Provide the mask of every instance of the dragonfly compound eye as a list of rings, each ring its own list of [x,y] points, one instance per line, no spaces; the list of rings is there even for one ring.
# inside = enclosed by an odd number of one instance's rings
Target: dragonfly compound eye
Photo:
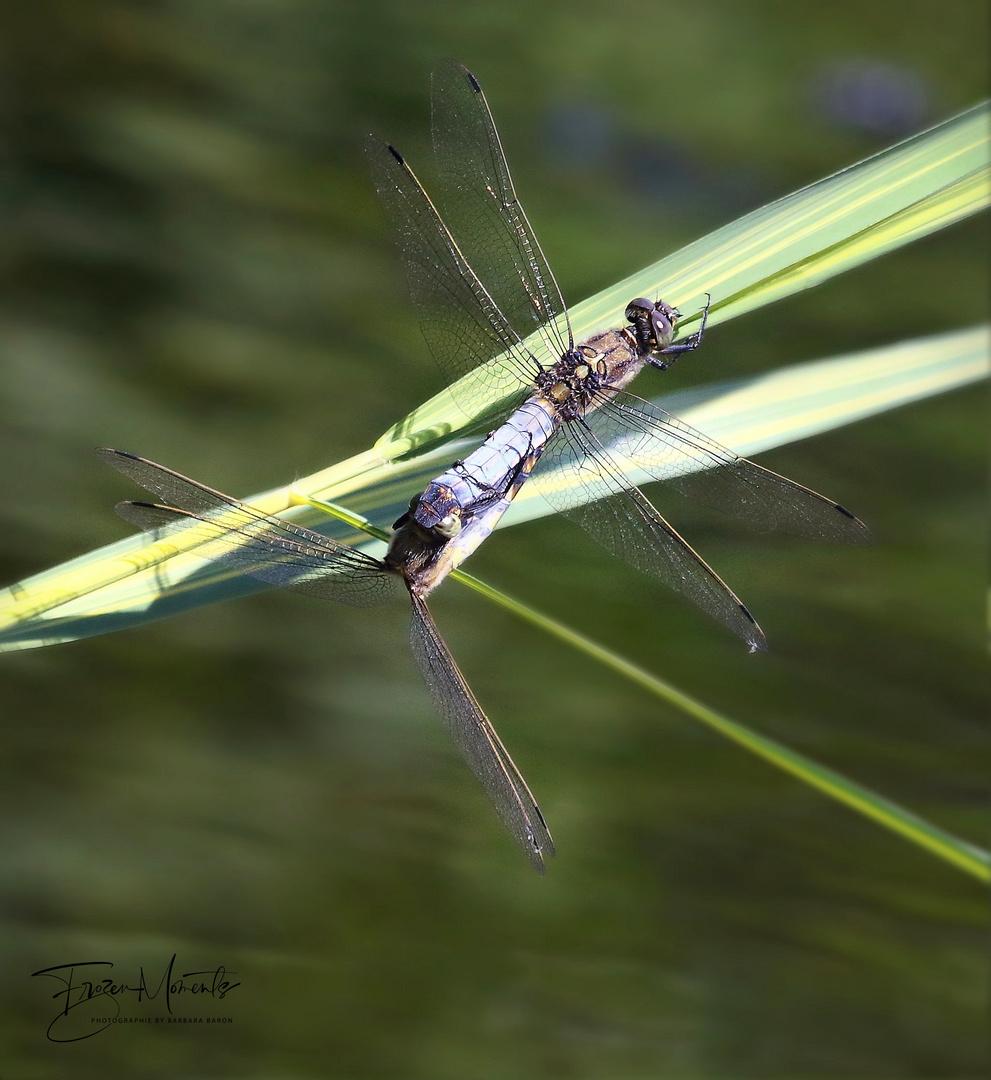
[[[448,514],[437,522],[434,526],[434,531],[446,539],[450,539],[456,536],[461,530],[461,523],[460,516],[453,512]]]
[[[631,301],[626,308],[625,317],[629,322],[634,323],[638,321],[638,319],[649,316],[655,311],[655,304],[648,299],[641,297]]]
[[[659,304],[650,314],[651,326],[656,340],[659,346],[663,347],[670,344],[674,333],[675,311],[664,304]]]

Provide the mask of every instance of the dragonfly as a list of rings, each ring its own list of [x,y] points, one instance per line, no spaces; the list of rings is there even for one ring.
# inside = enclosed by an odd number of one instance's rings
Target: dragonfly
[[[636,468],[686,495],[765,530],[780,529],[812,538],[860,543],[870,541],[868,527],[841,504],[735,454],[691,426],[624,389],[647,365],[663,370],[702,342],[709,305],[702,312],[700,329],[682,341],[675,340],[680,312],[663,301],[636,297],[625,307],[626,324],[577,344],[560,290],[517,196],[492,114],[476,77],[462,65],[445,60],[432,78],[432,131],[440,200],[436,206],[396,148],[372,137],[366,145],[378,193],[399,240],[410,291],[427,345],[450,385],[451,394],[469,417],[480,391],[505,398],[516,411],[472,454],[455,464],[411,501],[409,513],[399,519],[391,553],[403,561],[406,541],[450,540],[429,581],[433,588],[451,568],[451,560],[468,556],[486,536],[476,521],[467,541],[458,533],[489,497],[485,524],[492,526],[527,479],[555,510],[576,521],[607,550],[677,590],[745,640],[752,651],[766,648],[766,637],[747,607],[655,508],[629,477]]]
[[[125,501],[116,507],[122,516],[143,529],[182,528],[198,544],[197,553],[268,583],[354,605],[383,603],[405,587],[412,605],[411,642],[414,657],[456,744],[511,833],[539,872],[555,846],[538,804],[457,666],[426,605],[429,594],[488,537],[525,483],[535,483],[553,507],[576,520],[609,550],[679,590],[746,640],[752,649],[766,647],[763,633],[746,607],[654,508],[627,475],[632,465],[684,492],[764,528],[782,528],[818,538],[864,541],[867,527],[839,504],[736,455],[693,428],[624,389],[647,364],[664,370],[680,355],[698,348],[705,330],[708,304],[697,333],[675,341],[679,311],[662,301],[636,297],[625,308],[626,325],[576,345],[562,296],[515,193],[494,121],[476,78],[462,66],[446,61],[434,74],[434,141],[449,228],[400,154],[391,145],[372,140],[367,147],[380,197],[400,236],[412,294],[427,342],[466,413],[480,390],[496,391],[517,406],[474,452],[455,464],[410,501],[381,560],[234,499],[144,458],[109,448],[99,451],[106,461],[165,502]]]

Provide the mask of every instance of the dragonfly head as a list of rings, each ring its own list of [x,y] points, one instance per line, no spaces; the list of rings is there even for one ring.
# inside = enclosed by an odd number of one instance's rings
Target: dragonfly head
[[[423,529],[444,540],[452,539],[460,533],[462,528],[462,508],[451,489],[444,485],[431,484],[424,493],[411,501],[410,511],[417,524]]]
[[[626,319],[633,324],[639,346],[644,353],[665,348],[673,341],[675,325],[680,314],[677,309],[660,300],[655,303],[643,297],[631,300],[626,309]]]

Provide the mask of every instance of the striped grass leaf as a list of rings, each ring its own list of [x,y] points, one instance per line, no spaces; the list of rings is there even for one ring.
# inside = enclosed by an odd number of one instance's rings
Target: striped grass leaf
[[[688,311],[701,302],[703,289],[712,295],[711,320],[713,324],[798,291],[971,214],[991,202],[990,107],[987,102],[864,161],[741,218],[577,306],[571,314],[578,339],[621,322],[626,302],[635,295],[661,295]],[[149,617],[173,611],[176,589],[200,602],[251,591],[258,586],[245,580],[220,582],[208,570],[194,577],[197,560],[187,554],[193,542],[172,534],[167,545],[139,537],[108,546],[7,589],[0,596],[0,648],[27,647],[97,633]],[[493,414],[500,402],[479,394],[472,417],[467,417],[446,390],[412,412],[377,441],[373,448],[288,486],[250,497],[251,503],[268,513],[283,513],[291,508],[294,492],[345,502],[374,518],[376,505],[393,506],[426,482],[456,451],[446,443]],[[737,445],[725,430],[709,433],[741,452],[755,452],[746,440]],[[757,379],[749,391],[758,398],[773,389],[766,379]],[[508,521],[533,512],[531,499],[522,501]],[[160,567],[171,560],[176,562],[165,574]],[[813,375],[806,365],[797,378]]]
[[[711,385],[657,399],[657,404],[697,426],[737,452],[749,455],[984,378],[991,369],[991,335],[985,326],[834,358],[799,364],[751,379]],[[234,574],[190,549],[181,531],[166,534],[136,534],[0,591],[0,650],[28,648],[122,629],[218,600],[260,591],[268,586],[252,578]],[[368,546],[368,538],[300,502],[309,497],[342,503],[380,527],[392,522],[438,471],[473,445],[462,440],[398,463],[362,487],[353,479],[339,483],[311,477],[286,488],[250,497],[249,502],[266,512],[277,513],[345,542]],[[529,520],[551,512],[547,502],[526,484],[499,527]]]

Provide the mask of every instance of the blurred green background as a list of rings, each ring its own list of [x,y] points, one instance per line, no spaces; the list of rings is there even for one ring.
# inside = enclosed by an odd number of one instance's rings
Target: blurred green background
[[[437,722],[410,660],[404,610],[359,612],[272,592],[106,638],[0,657],[4,722],[0,1077],[969,1077],[986,1073],[986,903],[977,883],[783,776],[451,583],[433,605],[444,635],[535,791],[560,848],[544,880],[529,871]],[[486,88],[524,202],[568,300],[575,302],[719,225],[962,109],[987,94],[987,6],[982,0],[792,4],[780,0],[490,4],[235,0],[17,0],[5,6],[0,75],[6,170],[0,377],[0,580],[11,583],[125,534],[111,506],[134,492],[89,456],[94,444],[135,450],[236,495],[266,489],[356,453],[442,385],[426,353],[360,151],[368,130],[394,141],[429,182],[429,69],[446,55],[470,65]],[[496,534],[468,569],[598,639],[729,715],[815,757],[975,842],[983,842],[988,697],[984,643],[986,397],[982,387],[931,400],[761,457],[762,463],[845,502],[873,527],[875,547],[845,550],[749,534],[688,505],[659,504],[753,609],[772,645],[758,657],[687,605],[613,561],[568,523],[547,519]],[[714,330],[701,353],[638,387],[645,396],[974,323],[986,319],[987,227],[972,220],[818,289]],[[227,1027],[122,1027],[64,1046],[45,1041],[57,987],[30,972],[69,961],[111,960],[120,979],[157,978],[174,952],[179,971],[226,966],[243,984],[220,1005],[182,1004],[185,1015],[230,1015]],[[163,1015],[160,1005],[124,1003],[124,1015]]]

